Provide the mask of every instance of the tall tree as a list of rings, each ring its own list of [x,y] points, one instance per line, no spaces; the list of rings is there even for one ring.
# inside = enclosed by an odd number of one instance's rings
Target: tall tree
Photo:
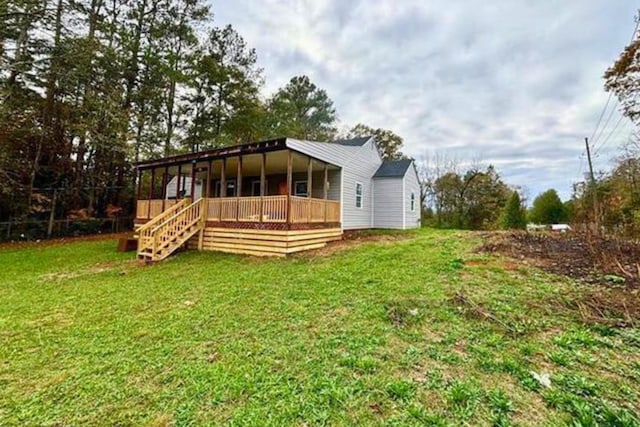
[[[614,63],[604,74],[605,82],[605,88],[616,95],[623,106],[624,114],[637,124],[640,122],[640,32],[636,32],[633,38]],[[635,19],[640,21],[640,11]]]
[[[248,48],[243,38],[229,25],[224,28],[215,28],[211,30],[204,45],[194,56],[188,73],[190,91],[185,97],[185,112],[191,117],[184,144],[192,151],[215,146],[222,146],[236,143],[253,134],[251,123],[255,118],[253,113],[260,103],[258,96],[258,90],[261,83],[261,70],[256,66],[257,58],[255,50]]]
[[[163,97],[163,109],[165,126],[164,145],[164,154],[169,155],[174,151],[177,138],[176,133],[184,123],[179,106],[179,87],[185,86],[188,81],[187,71],[189,64],[188,58],[193,54],[198,45],[198,41],[195,29],[196,24],[206,19],[209,14],[209,8],[200,0],[167,0],[168,4],[162,16],[162,23],[159,29],[159,33],[164,35],[162,41],[165,53],[163,59],[163,73],[166,78]]]
[[[348,136],[351,137],[355,137],[374,136],[379,147],[382,151],[383,158],[393,160],[405,157],[401,151],[403,144],[403,138],[391,131],[379,128],[375,129],[363,124],[358,124],[349,131]]]
[[[334,140],[336,133],[335,123],[336,119],[336,113],[333,102],[324,90],[319,88],[306,76],[298,76],[292,78],[286,86],[277,91],[268,103],[269,117],[269,136],[289,136],[302,139],[325,141]]]

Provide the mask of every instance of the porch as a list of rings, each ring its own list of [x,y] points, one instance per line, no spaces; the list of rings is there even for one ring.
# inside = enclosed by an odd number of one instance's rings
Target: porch
[[[286,148],[282,139],[260,143],[179,156],[138,164],[136,215],[135,223],[139,234],[139,256],[160,260],[182,245],[206,249],[257,254],[283,254],[320,247],[341,236],[341,207],[340,202],[341,168]]]

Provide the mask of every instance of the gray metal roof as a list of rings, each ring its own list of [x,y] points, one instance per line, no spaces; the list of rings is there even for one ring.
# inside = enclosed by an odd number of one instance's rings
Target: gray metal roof
[[[359,137],[355,138],[338,140],[334,141],[334,143],[347,146],[362,146],[373,137],[369,136],[366,136],[364,137]]]
[[[374,178],[385,177],[403,177],[408,169],[412,163],[412,159],[402,159],[400,160],[385,160],[373,176]]]

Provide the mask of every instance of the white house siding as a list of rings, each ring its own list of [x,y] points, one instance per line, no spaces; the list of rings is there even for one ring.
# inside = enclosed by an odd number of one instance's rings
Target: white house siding
[[[408,169],[404,177],[404,203],[405,217],[404,221],[405,223],[404,228],[415,228],[420,226],[421,218],[420,195],[420,186],[413,162]],[[415,195],[415,209],[411,211],[411,195],[412,191]]]
[[[316,158],[342,167],[342,229],[360,229],[373,227],[373,184],[372,177],[383,161],[372,139],[362,146],[348,146],[332,143],[325,143],[287,139],[287,147]],[[356,183],[361,183],[363,187],[363,203],[361,208],[357,208],[355,199]]]
[[[374,192],[374,228],[394,228],[399,229],[403,228],[403,178],[397,177],[373,178]]]

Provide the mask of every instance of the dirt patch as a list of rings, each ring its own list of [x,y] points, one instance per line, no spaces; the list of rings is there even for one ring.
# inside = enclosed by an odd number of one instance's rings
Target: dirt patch
[[[414,236],[414,233],[405,231],[397,231],[399,232],[389,231],[364,230],[362,231],[345,231],[342,240],[330,242],[323,248],[299,253],[295,256],[302,257],[314,257],[318,256],[322,257],[331,255],[355,247],[364,242],[379,242],[383,244],[387,243],[389,244],[394,242],[408,239]]]
[[[486,243],[477,249],[477,252],[490,253],[497,253],[532,264],[554,274],[564,275],[587,283],[614,286],[619,285],[628,288],[640,288],[640,244],[630,241],[589,237],[575,234],[561,235],[541,233],[512,232],[514,233],[495,233],[485,235]]]
[[[39,277],[41,281],[46,283],[53,282],[58,282],[102,273],[114,270],[119,269],[120,275],[126,275],[129,269],[136,266],[135,260],[129,260],[131,261],[121,262],[110,261],[68,271],[62,271],[45,274]]]
[[[477,248],[477,252],[502,254],[512,259],[505,263],[505,270],[513,269],[516,260],[523,264],[532,265],[554,274],[567,276],[590,286],[576,288],[572,295],[564,295],[553,301],[547,301],[543,304],[551,304],[555,309],[569,311],[577,314],[585,323],[622,327],[634,327],[640,325],[640,244],[630,241],[590,237],[575,234],[565,235],[556,235],[545,233],[536,233],[514,232],[485,234],[486,243]],[[531,301],[532,306],[539,303]]]

